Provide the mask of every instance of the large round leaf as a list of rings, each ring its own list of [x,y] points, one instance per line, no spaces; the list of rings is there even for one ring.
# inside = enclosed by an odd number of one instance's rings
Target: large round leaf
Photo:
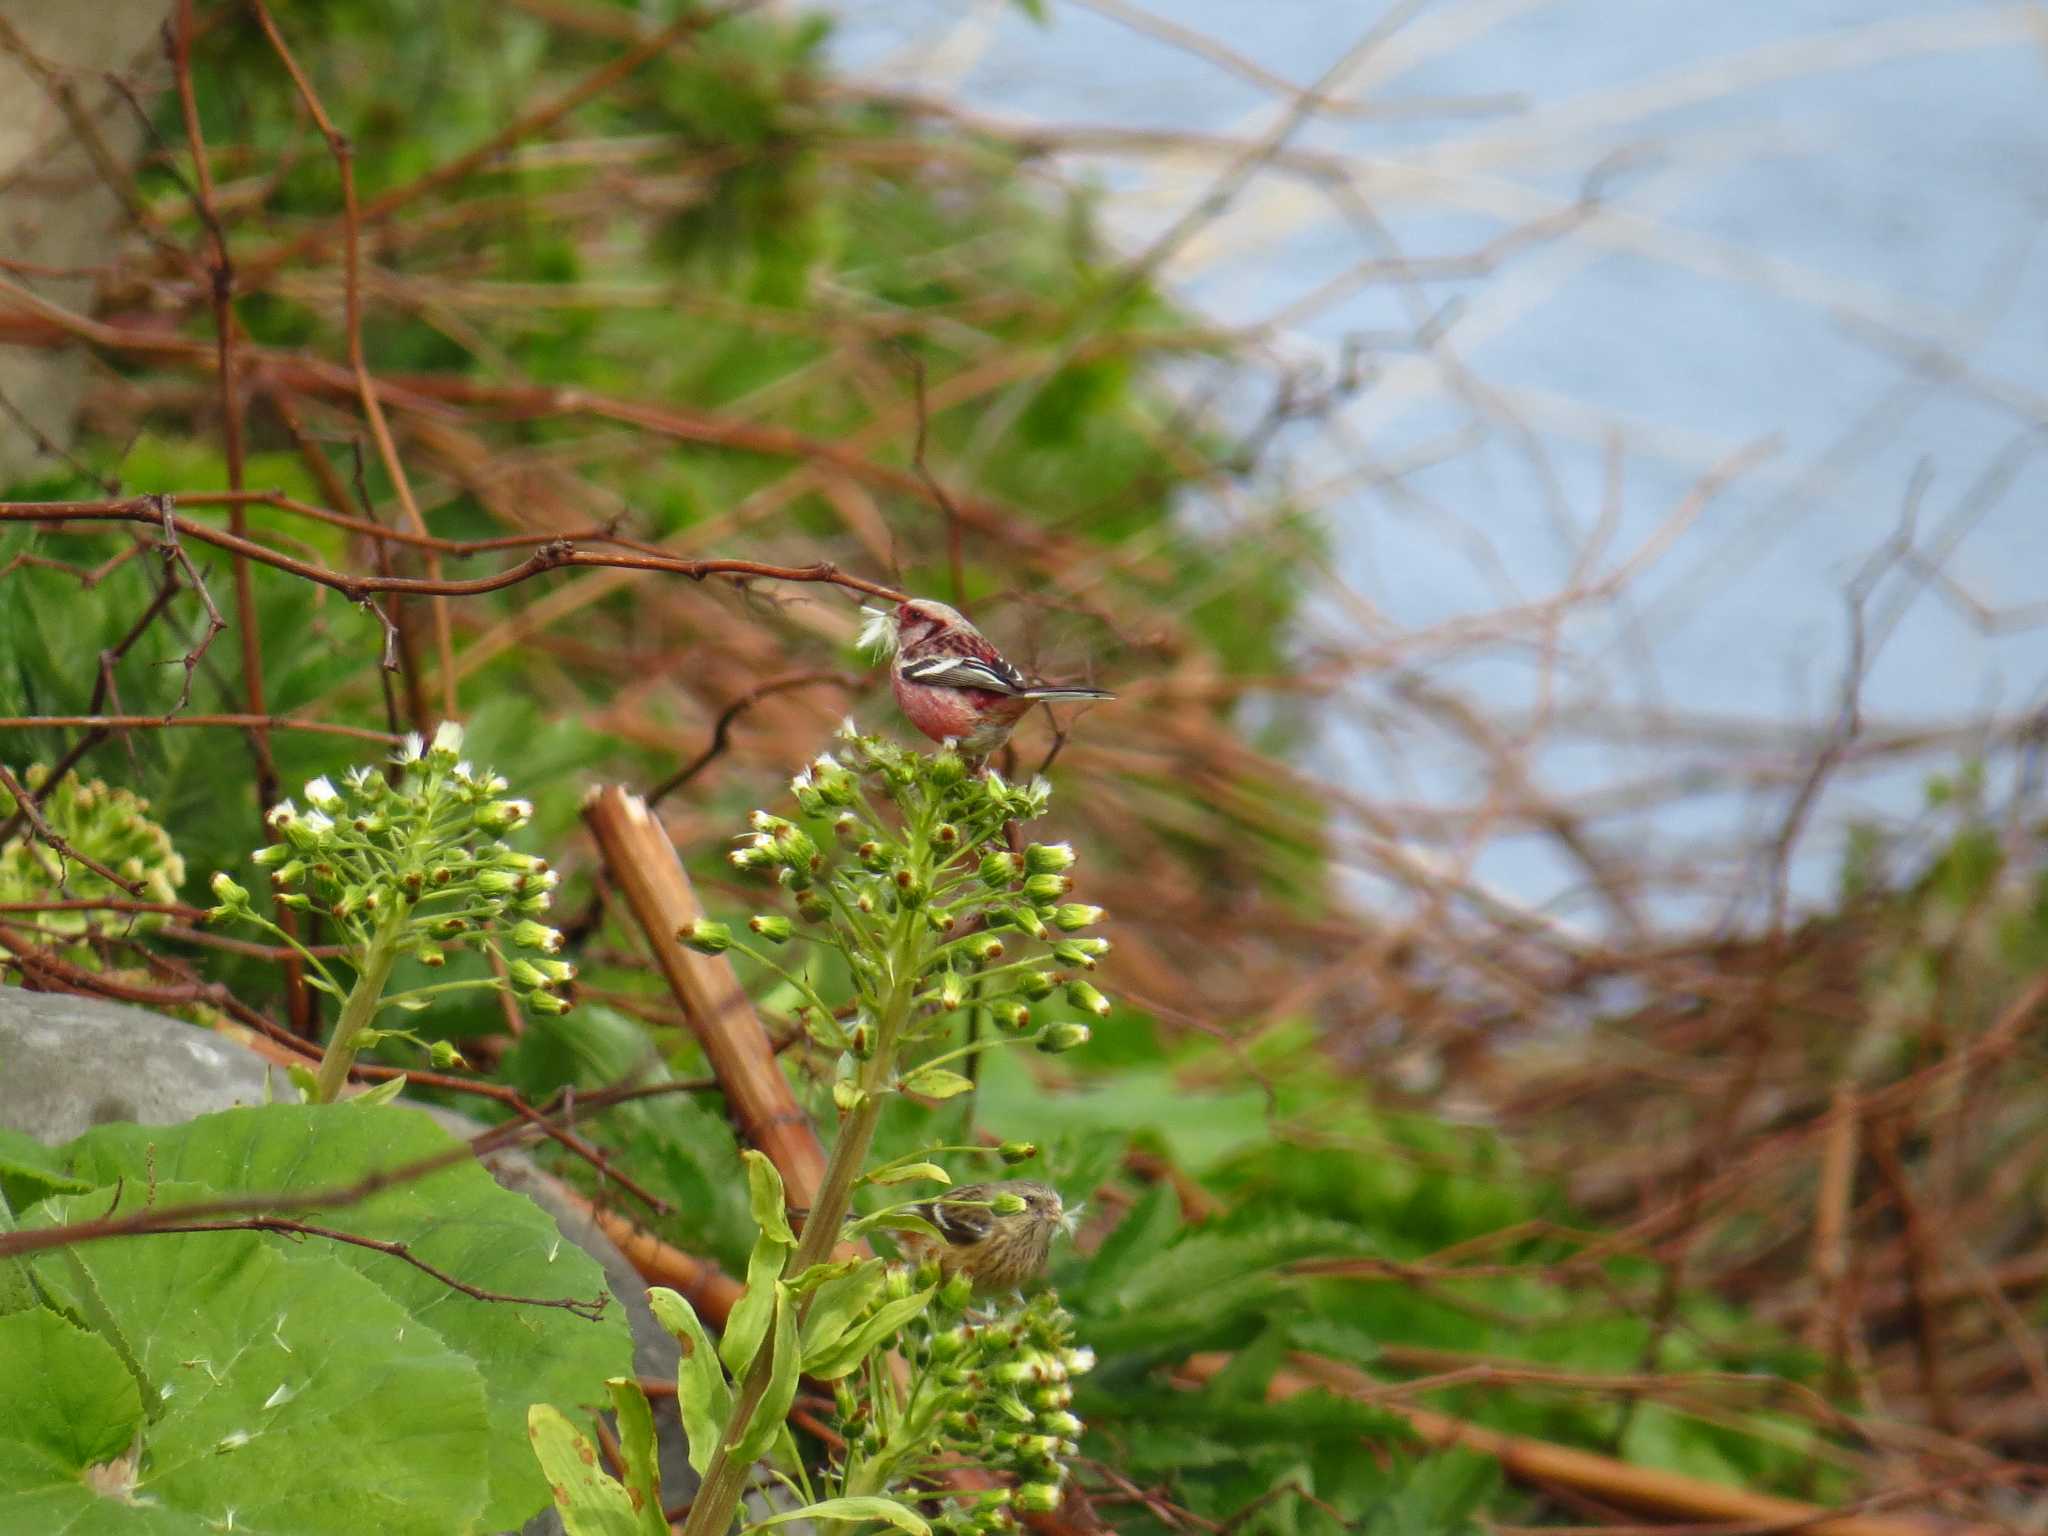
[[[513,1528],[547,1501],[547,1486],[526,1445],[526,1410],[533,1401],[602,1405],[606,1378],[630,1373],[631,1345],[622,1309],[614,1300],[598,1322],[563,1309],[473,1299],[398,1258],[353,1246],[321,1243],[322,1251],[370,1281],[401,1309],[410,1325],[426,1327],[482,1373],[492,1431],[486,1459],[490,1493],[485,1519],[490,1528]],[[113,1124],[96,1128],[66,1148],[71,1172],[96,1184],[172,1179],[200,1184],[215,1192],[301,1194],[347,1185],[373,1172],[422,1162],[457,1145],[429,1116],[400,1106],[280,1106],[229,1110],[172,1128]],[[551,1218],[529,1199],[502,1189],[479,1164],[467,1159],[327,1213],[294,1211],[295,1217],[386,1241],[402,1242],[418,1257],[469,1284],[502,1295],[593,1301],[608,1294],[602,1270],[594,1260],[563,1238]]]
[[[0,1361],[0,1423],[28,1426],[69,1421],[70,1449],[46,1432],[26,1441],[52,1453],[0,1463],[0,1531],[194,1533],[230,1530],[261,1536],[347,1536],[367,1530],[410,1536],[481,1530],[486,1492],[484,1453],[491,1437],[478,1369],[322,1244],[285,1245],[254,1232],[130,1236],[42,1254],[33,1259],[37,1279],[54,1303],[74,1316],[105,1319],[119,1337],[52,1335],[53,1313],[40,1309],[1,1320],[18,1355],[41,1342],[45,1363]],[[73,1222],[191,1200],[206,1193],[192,1185],[133,1185],[47,1201],[23,1225]],[[60,1350],[74,1356],[67,1376],[53,1357]]]

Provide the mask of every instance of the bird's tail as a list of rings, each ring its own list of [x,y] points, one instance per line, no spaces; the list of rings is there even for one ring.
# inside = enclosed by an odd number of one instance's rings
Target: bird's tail
[[[1034,701],[1057,702],[1093,701],[1111,700],[1116,696],[1111,692],[1087,687],[1046,685],[1032,687],[1022,691],[1019,696]]]

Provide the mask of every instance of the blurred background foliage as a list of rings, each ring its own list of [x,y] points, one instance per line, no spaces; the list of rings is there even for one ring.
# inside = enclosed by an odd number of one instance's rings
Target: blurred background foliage
[[[986,1132],[1040,1142],[1043,1172],[1091,1210],[1053,1276],[1103,1359],[1085,1401],[1096,1513],[1122,1530],[1426,1531],[1613,1518],[1594,1494],[1500,1477],[1491,1458],[1425,1447],[1402,1404],[1653,1468],[1824,1502],[1937,1483],[1960,1506],[2048,1447],[2039,1329],[2043,1126],[2024,1026],[2048,947],[2048,894],[2033,830],[2002,824],[1968,774],[1939,788],[1924,827],[1863,836],[1836,912],[1761,938],[1576,946],[1404,865],[1430,911],[1487,911],[1485,932],[1380,923],[1360,898],[1350,848],[1372,812],[1289,763],[1313,734],[1316,668],[1296,625],[1329,537],[1261,460],[1270,425],[1212,409],[1247,361],[1246,343],[1179,309],[1094,230],[1094,192],[1048,175],[1034,151],[839,80],[824,61],[825,22],[757,7],[676,34],[569,111],[550,109],[671,14],[589,0],[332,0],[276,13],[353,154],[362,219],[362,339],[425,522],[444,540],[607,533],[673,553],[840,567],[963,603],[1020,661],[1117,686],[1118,704],[1020,731],[1006,770],[1053,776],[1055,829],[1083,850],[1081,895],[1111,910],[1115,1012],[1087,1052],[1025,1064],[997,1054],[974,1101],[892,1114],[881,1152]],[[836,589],[576,569],[460,600],[400,605],[403,671],[380,670],[381,626],[338,594],[258,566],[253,583],[266,709],[365,734],[270,733],[281,790],[375,757],[379,734],[431,726],[452,698],[473,752],[538,807],[526,844],[556,861],[583,983],[570,1016],[510,1021],[492,998],[410,1020],[527,1096],[704,1072],[690,1032],[597,873],[577,810],[594,783],[653,787],[709,749],[727,707],[778,685],[729,721],[730,743],[659,806],[710,907],[745,910],[722,850],[843,716],[894,718],[853,640],[856,603]],[[259,769],[244,732],[192,725],[110,733],[24,723],[31,715],[233,713],[248,702],[232,628],[187,672],[205,609],[150,550],[80,580],[143,538],[116,525],[0,526],[0,704],[8,765],[63,763],[144,796],[190,871],[241,870],[258,833]],[[261,33],[237,6],[200,7],[193,90],[234,259],[250,487],[399,526],[403,497],[371,444],[348,371],[338,168]],[[176,96],[164,93],[135,183],[141,213],[98,278],[97,313],[136,346],[98,338],[81,441],[5,494],[16,502],[228,487],[200,220]],[[738,1265],[749,1233],[734,1137],[715,1093],[622,1104],[581,1129],[676,1213],[636,1218],[680,1248]],[[281,1018],[282,976],[273,961],[110,919],[90,935],[93,964],[131,976],[153,953]],[[338,570],[426,572],[422,554],[276,507],[249,507],[252,536]],[[1378,1394],[1268,1393],[1303,1355],[1357,1367]],[[775,977],[750,977],[767,1025],[800,1041]],[[214,600],[233,617],[228,562],[192,548]],[[494,571],[518,550],[442,559],[449,575]],[[1972,1253],[1961,1283],[1929,1257],[1946,1242]],[[8,893],[33,831],[10,824]],[[812,1080],[801,1044],[784,1055],[802,1093]],[[580,1161],[562,1175],[618,1203]],[[142,340],[204,343],[167,361]],[[503,152],[462,158],[524,121]]]

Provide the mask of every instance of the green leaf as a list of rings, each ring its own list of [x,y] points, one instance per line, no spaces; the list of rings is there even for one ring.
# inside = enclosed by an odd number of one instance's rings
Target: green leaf
[[[818,1359],[805,1361],[804,1372],[820,1380],[832,1380],[846,1375],[858,1367],[877,1346],[892,1338],[912,1319],[922,1313],[936,1294],[937,1286],[883,1305],[860,1327],[843,1334],[835,1347],[822,1351]]]
[[[751,1213],[759,1231],[788,1247],[796,1246],[796,1239],[788,1222],[784,1185],[773,1162],[760,1152],[750,1149],[742,1154],[747,1170]]]
[[[20,1211],[53,1194],[81,1192],[90,1187],[89,1182],[68,1175],[60,1153],[19,1132],[0,1125],[0,1198],[11,1210]]]
[[[743,1376],[769,1328],[772,1317],[775,1289],[788,1258],[789,1246],[765,1230],[758,1236],[749,1263],[746,1290],[732,1310],[720,1342],[719,1355],[735,1380]]]
[[[627,1489],[601,1469],[595,1447],[556,1409],[547,1403],[534,1403],[526,1414],[531,1449],[548,1481],[551,1494],[568,1536],[644,1536],[647,1530],[638,1517]]]
[[[880,1170],[867,1176],[866,1182],[876,1185],[891,1185],[918,1180],[932,1180],[946,1185],[952,1182],[951,1175],[941,1167],[931,1162],[914,1162],[894,1166]]]
[[[408,1081],[401,1075],[390,1079],[374,1088],[342,1101],[355,1107],[372,1107],[391,1103],[401,1095]]]
[[[631,1347],[622,1308],[612,1307],[596,1323],[565,1310],[476,1300],[391,1255],[349,1245],[317,1242],[313,1249],[359,1274],[398,1307],[408,1340],[427,1334],[473,1363],[482,1376],[493,1433],[477,1461],[490,1480],[484,1528],[514,1527],[545,1502],[547,1487],[522,1442],[528,1404],[541,1399],[575,1404],[593,1395],[597,1383],[630,1370]],[[312,1193],[449,1153],[458,1144],[425,1113],[399,1104],[366,1114],[347,1106],[276,1105],[232,1110],[170,1128],[111,1123],[91,1130],[65,1149],[74,1173],[100,1184],[190,1180],[211,1193]],[[468,1158],[329,1213],[294,1211],[299,1219],[406,1246],[417,1257],[476,1286],[508,1296],[590,1300],[607,1293],[597,1262],[564,1239],[552,1220],[531,1201],[502,1188],[481,1165]],[[282,1237],[265,1237],[273,1248],[304,1248]]]
[[[642,1536],[669,1536],[669,1526],[662,1514],[661,1485],[656,1435],[650,1403],[634,1378],[612,1378],[607,1384],[614,1407],[620,1451],[626,1471],[625,1489],[638,1519]]]
[[[134,1380],[106,1341],[72,1326],[55,1313],[39,1307],[0,1318],[0,1517],[8,1530],[56,1530],[61,1523],[60,1509],[89,1510],[94,1500],[69,1498],[89,1469],[116,1461],[127,1453],[142,1422],[141,1398]]]
[[[797,1519],[823,1519],[880,1521],[914,1536],[930,1536],[931,1526],[912,1509],[892,1499],[867,1494],[833,1498],[775,1515],[745,1527],[743,1533],[763,1529]]]
[[[369,1530],[417,1536],[480,1528],[488,1495],[489,1419],[480,1371],[322,1242],[289,1243],[253,1231],[155,1234],[39,1255],[32,1262],[41,1284],[60,1307],[77,1305],[71,1258],[122,1328],[155,1401],[143,1437],[139,1493],[165,1512],[159,1529],[199,1533],[235,1512],[233,1530],[257,1536],[337,1536]],[[18,1463],[0,1470],[0,1531],[94,1528],[106,1523],[104,1497],[68,1471],[60,1482]],[[104,1461],[129,1400],[107,1373],[116,1351],[96,1338],[72,1352],[90,1356],[80,1378],[110,1406],[80,1419],[95,1430],[80,1452]],[[24,1216],[27,1226],[139,1211],[153,1193],[137,1180],[122,1188],[54,1199]],[[57,1378],[0,1364],[0,1398],[36,1398]],[[156,1209],[192,1200],[205,1192],[191,1185],[160,1182],[153,1192]],[[0,1322],[19,1329],[42,1315],[28,1312]]]
[[[764,1454],[783,1428],[800,1376],[794,1301],[784,1286],[774,1286],[774,1317],[769,1346],[772,1350],[772,1371],[768,1385],[749,1422],[736,1443],[734,1454],[741,1462],[752,1462]]]
[[[974,1082],[962,1074],[941,1067],[925,1067],[912,1072],[902,1080],[903,1089],[930,1098],[945,1099],[973,1090]]]
[[[685,1298],[671,1288],[650,1288],[647,1299],[658,1322],[676,1337],[684,1352],[678,1368],[678,1399],[689,1447],[689,1464],[701,1476],[708,1465],[731,1410],[731,1392],[716,1351],[696,1313]]]
[[[886,1280],[886,1265],[875,1259],[818,1287],[801,1326],[801,1354],[809,1373],[813,1363],[833,1350],[855,1318],[863,1314]]]

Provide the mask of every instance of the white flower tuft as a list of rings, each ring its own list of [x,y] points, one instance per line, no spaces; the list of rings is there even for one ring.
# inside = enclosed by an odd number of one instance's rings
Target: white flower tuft
[[[873,653],[879,660],[895,655],[899,639],[894,612],[863,605],[860,611],[866,616],[856,643],[859,650]]]

